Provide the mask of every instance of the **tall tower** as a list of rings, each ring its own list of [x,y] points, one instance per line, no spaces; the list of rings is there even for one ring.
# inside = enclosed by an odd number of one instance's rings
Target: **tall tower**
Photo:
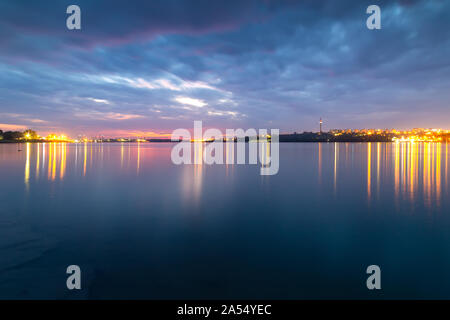
[[[322,126],[323,122],[321,117],[319,122],[320,126],[320,129],[319,133],[322,134]]]

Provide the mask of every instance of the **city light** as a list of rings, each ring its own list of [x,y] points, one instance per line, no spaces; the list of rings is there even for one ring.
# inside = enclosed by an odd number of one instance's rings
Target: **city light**
[[[76,141],[69,138],[64,134],[59,135],[53,134],[51,134],[46,137],[45,137],[41,139],[50,142],[74,142]]]
[[[330,132],[333,136],[337,137],[341,136],[364,137],[374,137],[375,140],[377,136],[387,138],[391,141],[396,142],[441,142],[450,141],[450,130],[435,129],[431,129],[415,128],[416,129],[401,131],[403,130],[389,129],[339,129],[331,130]]]
[[[288,133],[280,135],[280,142],[291,141],[339,142],[446,142],[450,142],[450,130],[434,128],[425,129],[423,128],[417,128],[409,130],[387,129],[334,129],[327,131],[323,131],[322,120],[319,132]],[[145,137],[133,138],[116,137],[110,138],[102,136],[90,137],[79,135],[75,138],[71,138],[66,133],[54,134],[50,134],[45,137],[42,137],[32,130],[27,130],[23,132],[16,132],[16,136],[11,138],[6,138],[0,135],[0,140],[35,142],[54,142],[77,143],[94,143],[117,142],[153,142],[155,139]],[[262,139],[271,140],[271,136],[268,134],[254,137],[245,137],[250,141]],[[189,142],[197,142],[206,143],[213,142],[215,138],[207,139],[198,139],[192,138]],[[222,141],[233,141],[236,139],[223,136]],[[171,139],[156,139],[159,142],[169,142]]]

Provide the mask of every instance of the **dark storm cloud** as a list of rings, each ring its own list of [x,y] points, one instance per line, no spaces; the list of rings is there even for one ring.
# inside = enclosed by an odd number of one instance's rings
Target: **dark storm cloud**
[[[331,127],[447,126],[450,112],[448,107],[450,78],[450,4],[446,1],[202,1],[77,1],[82,11],[82,31],[70,31],[65,28],[66,6],[76,3],[61,1],[17,1],[3,1],[0,6],[0,123],[17,123],[43,129],[73,127],[72,132],[92,132],[124,129],[161,130],[192,126],[192,120],[205,120],[207,126],[230,127],[248,126],[265,127],[278,127],[284,130],[313,130],[318,117],[323,116]],[[382,12],[382,30],[370,31],[365,26],[367,6],[373,3],[380,5]]]

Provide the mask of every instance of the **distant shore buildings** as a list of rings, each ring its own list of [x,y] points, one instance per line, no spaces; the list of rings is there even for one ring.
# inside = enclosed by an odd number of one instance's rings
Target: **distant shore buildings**
[[[320,117],[319,126],[319,132],[287,133],[279,135],[279,142],[446,142],[450,142],[450,130],[417,128],[410,130],[382,129],[333,129],[327,132],[323,131],[323,121]],[[0,142],[54,142],[77,143],[93,142],[95,143],[118,142],[172,142],[167,138],[145,138],[139,137],[129,138],[106,138],[102,136],[91,138],[80,136],[75,140],[63,134],[51,134],[45,137],[41,137],[34,131],[29,129],[22,132],[16,131],[8,131],[4,132],[0,129]],[[258,137],[246,137],[246,141],[254,140],[258,140]]]

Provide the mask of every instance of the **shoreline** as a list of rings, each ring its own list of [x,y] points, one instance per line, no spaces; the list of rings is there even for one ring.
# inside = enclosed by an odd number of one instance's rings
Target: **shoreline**
[[[30,143],[34,144],[45,143],[60,143],[75,144],[94,143],[98,144],[105,143],[178,143],[182,141],[172,141],[125,141],[121,142],[117,141],[96,141],[82,142],[60,141],[0,141],[0,144],[23,144]],[[328,141],[322,141],[307,140],[303,141],[279,141],[279,143],[398,143],[395,141],[387,141],[383,140],[377,141],[362,141],[350,140]],[[414,141],[412,142],[418,143],[449,143],[449,141]],[[213,141],[205,141],[201,143],[208,143]],[[397,141],[400,142],[410,142],[412,141]],[[249,141],[245,141],[245,143],[249,143]],[[191,141],[192,144],[196,142]],[[238,143],[235,140],[234,143]],[[223,141],[225,143],[227,142]]]

